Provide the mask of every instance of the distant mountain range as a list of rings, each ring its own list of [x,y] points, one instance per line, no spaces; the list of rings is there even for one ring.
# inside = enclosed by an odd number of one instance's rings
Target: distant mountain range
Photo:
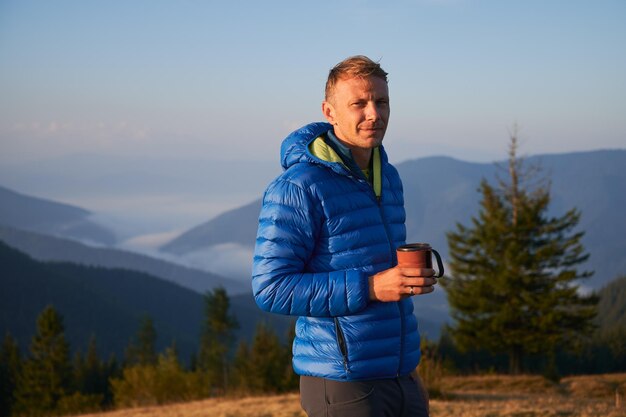
[[[162,260],[105,246],[115,245],[116,237],[111,230],[91,220],[92,213],[79,207],[27,196],[0,186],[0,239],[38,260],[71,262],[77,264],[145,273],[190,289],[199,294],[218,285],[225,287],[230,294],[250,298],[248,285],[249,253],[254,244],[260,199],[226,212],[184,233],[161,247]],[[526,159],[527,164],[541,164],[544,174],[551,182],[551,197],[550,214],[558,216],[575,206],[583,213],[578,229],[586,232],[583,242],[591,257],[585,267],[596,272],[584,285],[598,290],[626,271],[626,223],[623,219],[626,201],[626,150],[608,150],[601,151],[535,156]],[[492,183],[499,171],[495,164],[469,163],[445,157],[432,157],[408,161],[396,165],[404,182],[407,217],[408,241],[429,241],[446,258],[448,254],[445,233],[454,229],[456,222],[467,224],[477,213],[480,196],[477,190],[483,177]],[[414,299],[421,330],[432,338],[437,338],[442,324],[448,320],[448,308],[444,290],[439,289],[432,294]],[[228,278],[171,262],[183,263],[191,259],[203,261],[208,270],[215,256],[204,256],[225,246],[231,251],[223,254],[221,261],[241,266],[240,272],[227,274]],[[252,302],[242,309],[249,308],[250,318],[260,312]],[[77,241],[96,243],[99,247],[88,246]],[[237,254],[237,246],[243,249]]]
[[[241,159],[224,159],[220,155],[200,154],[192,158],[141,156],[127,156],[90,152],[70,154],[33,161],[3,162],[0,166],[0,184],[21,193],[59,201],[70,201],[94,211],[98,220],[116,232],[120,241],[143,234],[184,229],[214,217],[225,211],[253,200],[269,180],[280,172],[280,167],[272,161],[258,160],[252,155],[241,155]]]
[[[261,201],[257,200],[249,204],[222,214],[211,220],[197,227],[195,227],[161,247],[162,252],[171,253],[177,255],[182,255],[199,249],[221,244],[226,243],[236,243],[245,246],[251,246],[250,241],[254,242],[256,230],[258,223],[258,216],[261,206]]]
[[[250,286],[245,286],[239,281],[222,277],[212,273],[186,267],[175,263],[136,253],[112,248],[102,248],[89,246],[76,241],[0,226],[0,240],[40,261],[57,261],[70,262],[87,266],[98,266],[108,268],[118,268],[146,273],[200,293],[202,293],[221,285],[231,295],[250,292]]]
[[[204,311],[204,302],[201,294],[147,274],[130,270],[83,266],[71,263],[45,262],[37,261],[0,241],[0,263],[2,270],[0,278],[0,334],[12,333],[22,349],[27,349],[36,327],[36,318],[47,305],[53,305],[64,318],[67,337],[73,349],[85,352],[91,335],[96,335],[99,353],[105,357],[114,352],[120,360],[125,349],[136,334],[141,321],[146,315],[152,319],[158,336],[157,347],[159,351],[175,342],[181,357],[187,360],[197,351]],[[251,340],[258,320],[266,320],[280,337],[285,337],[292,318],[263,313],[255,304],[250,293],[231,297],[231,310],[240,324],[239,336]]]
[[[113,231],[89,219],[92,213],[79,207],[24,195],[0,186],[0,225],[51,235],[92,242],[96,244],[107,245],[114,245],[117,239]]]
[[[585,268],[595,271],[595,275],[584,284],[597,290],[626,271],[626,222],[623,217],[626,210],[626,150],[605,150],[600,151],[534,156],[526,158],[524,164],[542,166],[538,175],[547,178],[551,184],[551,202],[549,215],[559,216],[575,206],[583,213],[577,230],[585,231],[583,242],[591,257]],[[396,165],[404,182],[408,241],[429,242],[447,258],[448,250],[445,233],[455,229],[455,223],[469,224],[471,218],[478,213],[480,196],[478,188],[482,178],[494,183],[497,174],[506,179],[505,172],[500,172],[496,164],[469,163],[446,157],[431,157],[407,161]],[[221,215],[184,233],[161,248],[164,252],[180,255],[227,243],[233,243],[252,248],[254,244],[257,220],[261,202],[257,201]]]

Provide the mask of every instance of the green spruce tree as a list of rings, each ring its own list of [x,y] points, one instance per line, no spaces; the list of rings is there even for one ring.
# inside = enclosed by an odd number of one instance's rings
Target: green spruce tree
[[[460,349],[485,348],[494,353],[508,353],[510,373],[520,373],[525,355],[541,353],[553,367],[554,351],[557,346],[565,346],[578,336],[591,333],[597,297],[580,295],[578,281],[587,278],[592,274],[576,268],[588,259],[581,242],[583,232],[574,231],[580,219],[580,212],[574,208],[559,217],[550,217],[547,213],[550,200],[549,185],[544,181],[537,182],[536,174],[527,168],[517,154],[517,128],[511,135],[507,180],[500,179],[496,188],[483,179],[480,188],[482,199],[478,216],[473,218],[470,226],[456,224],[456,231],[447,233],[451,262],[452,278],[442,282],[446,290],[454,322],[451,333]]]
[[[232,385],[236,387],[240,392],[247,394],[251,392],[249,377],[251,373],[250,348],[246,340],[241,340],[238,345],[233,362],[233,372]]]
[[[90,339],[87,351],[84,357],[79,353],[76,354],[74,365],[74,378],[76,385],[76,389],[81,393],[85,395],[100,395],[103,403],[105,398],[110,397],[108,379],[107,365],[100,359],[97,350],[97,343],[94,335]]]
[[[17,379],[22,367],[22,360],[17,342],[9,333],[7,333],[0,348],[0,417],[5,417],[10,416],[14,401],[14,396],[17,384]]]
[[[292,362],[292,348],[293,342],[295,338],[295,320],[289,328],[287,335],[287,339],[286,343],[283,348],[283,356],[284,378],[282,386],[283,391],[297,391],[299,387],[299,377],[293,369]]]
[[[249,372],[247,376],[249,389],[254,393],[275,393],[282,392],[286,389],[285,384],[287,381],[285,377],[287,366],[290,366],[290,353],[289,349],[282,345],[277,335],[264,321],[258,323],[254,339],[249,351],[249,360],[247,366]]]
[[[298,390],[299,378],[293,370],[291,361],[292,357],[291,348],[295,334],[295,328],[291,326],[287,335],[287,341],[285,345],[281,344],[280,340],[271,328],[263,322],[259,322],[257,326],[255,336],[251,346],[244,340],[240,341],[234,360],[234,372],[233,376],[234,384],[241,392],[248,394],[275,393]]]
[[[54,414],[60,400],[70,392],[72,381],[72,370],[69,358],[69,346],[65,338],[63,322],[62,318],[52,306],[47,306],[39,316],[37,322],[37,330],[30,347],[30,356],[25,362],[21,373],[18,378],[17,384],[15,409],[18,415],[41,416]]]
[[[205,315],[197,361],[197,368],[208,377],[209,384],[215,393],[220,394],[226,392],[229,384],[229,356],[235,340],[235,331],[239,326],[235,316],[230,311],[230,300],[224,288],[219,287],[206,293],[204,298],[205,304]]]
[[[152,320],[149,316],[144,316],[141,320],[140,326],[134,341],[126,348],[126,359],[127,365],[156,365],[158,357],[156,350],[157,333]]]
[[[121,376],[122,372],[122,368],[117,359],[116,354],[111,354],[108,360],[104,363],[105,379],[107,383],[107,387],[103,403],[105,407],[113,404],[113,395],[112,388],[110,383],[111,379],[116,378]]]

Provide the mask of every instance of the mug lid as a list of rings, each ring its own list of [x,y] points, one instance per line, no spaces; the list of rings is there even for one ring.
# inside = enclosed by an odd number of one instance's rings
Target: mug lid
[[[412,243],[408,244],[402,245],[397,248],[398,251],[406,252],[424,250],[428,250],[432,249],[430,244],[426,243]]]

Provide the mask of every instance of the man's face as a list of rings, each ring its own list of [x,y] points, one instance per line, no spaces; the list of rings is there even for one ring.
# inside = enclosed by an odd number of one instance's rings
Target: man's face
[[[340,79],[335,85],[334,92],[322,105],[322,111],[329,122],[333,125],[335,134],[339,139],[351,148],[371,149],[381,144],[386,131],[390,113],[388,88],[387,84],[383,79],[376,77],[368,77],[364,78],[350,78]]]

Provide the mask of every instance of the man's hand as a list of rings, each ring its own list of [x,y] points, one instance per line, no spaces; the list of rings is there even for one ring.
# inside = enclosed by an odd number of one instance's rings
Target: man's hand
[[[414,295],[426,294],[434,291],[434,285],[438,282],[433,276],[436,270],[427,268],[409,268],[396,266],[369,277],[369,286],[370,300],[374,300],[384,302],[398,301],[407,297]]]

